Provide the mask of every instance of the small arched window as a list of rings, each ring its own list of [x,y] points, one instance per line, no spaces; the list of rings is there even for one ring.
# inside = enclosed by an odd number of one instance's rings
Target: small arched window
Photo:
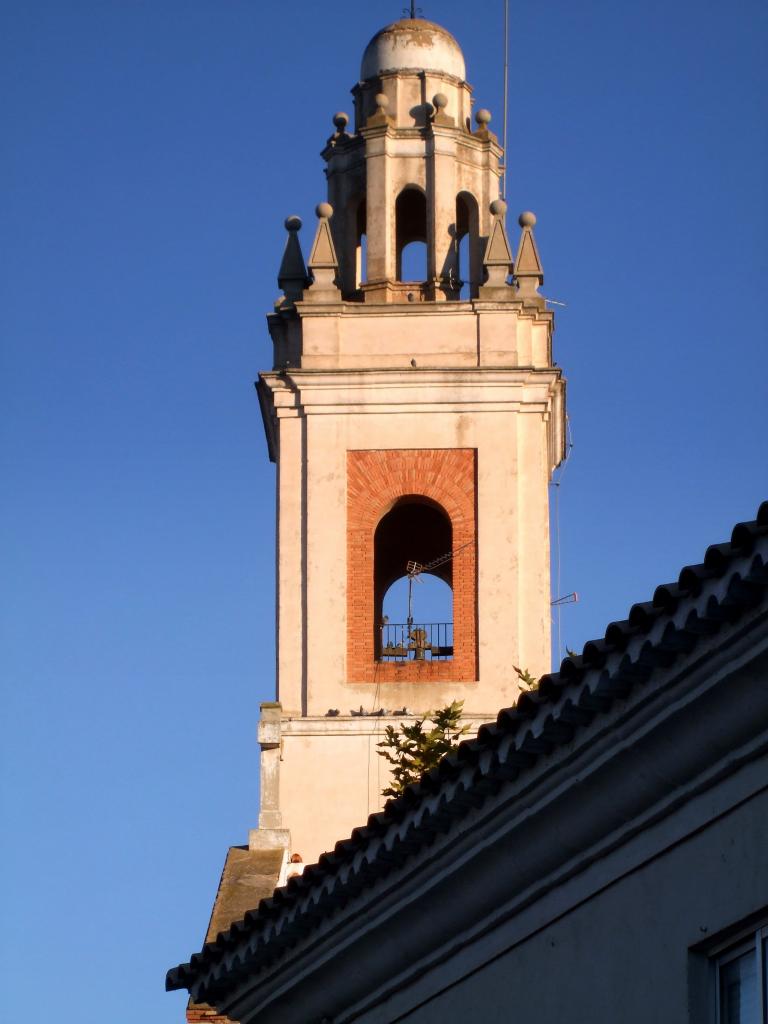
[[[359,204],[356,213],[355,233],[356,237],[355,256],[355,283],[358,290],[367,280],[367,245],[366,202],[364,198]]]
[[[463,191],[456,196],[456,218],[457,276],[462,283],[459,297],[463,300],[477,297],[481,276],[481,255],[479,247],[479,214],[477,201],[469,192]]]
[[[374,537],[374,621],[376,625],[375,649],[379,660],[431,660],[453,658],[453,637],[452,552],[453,532],[449,515],[435,502],[417,495],[402,497],[379,522]]]
[[[398,194],[395,206],[396,230],[396,273],[398,281],[427,281],[427,211],[426,198],[423,192],[415,186],[408,186]]]

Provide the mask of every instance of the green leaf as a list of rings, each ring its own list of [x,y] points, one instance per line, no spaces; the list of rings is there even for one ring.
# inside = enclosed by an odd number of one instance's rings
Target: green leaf
[[[536,690],[538,687],[538,680],[526,669],[522,669],[515,665],[512,666],[518,676],[523,689],[528,692]]]
[[[454,701],[449,706],[430,712],[417,721],[401,724],[399,730],[389,724],[385,729],[384,739],[377,744],[377,753],[394,766],[389,786],[382,791],[382,795],[396,797],[402,794],[407,786],[418,781],[422,775],[438,765],[443,756],[457,747],[462,736],[468,731],[469,726],[460,724],[464,701]],[[429,720],[433,727],[425,732],[424,725]]]

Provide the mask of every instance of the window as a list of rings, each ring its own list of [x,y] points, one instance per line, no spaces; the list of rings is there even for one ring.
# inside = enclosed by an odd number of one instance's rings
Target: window
[[[715,986],[715,1019],[718,1024],[768,1024],[768,925],[764,925],[742,937],[740,941],[732,944],[712,958]]]
[[[366,202],[364,198],[359,202],[356,213],[355,233],[356,237],[355,258],[355,286],[358,290],[361,285],[367,281],[367,234]]]
[[[395,208],[396,230],[396,252],[397,260],[396,273],[398,281],[425,281],[427,277],[427,207],[425,194],[416,187],[408,186],[398,195]]]
[[[460,299],[465,300],[477,297],[481,273],[481,267],[478,235],[479,229],[478,205],[474,197],[468,192],[460,192],[456,200],[456,218],[455,231],[456,253],[456,275],[461,282]]]

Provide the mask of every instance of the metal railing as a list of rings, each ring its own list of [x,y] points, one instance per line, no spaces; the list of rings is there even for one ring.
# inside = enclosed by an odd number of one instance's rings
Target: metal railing
[[[385,623],[380,628],[380,636],[378,658],[383,661],[402,661],[447,660],[453,658],[453,623],[415,623]]]

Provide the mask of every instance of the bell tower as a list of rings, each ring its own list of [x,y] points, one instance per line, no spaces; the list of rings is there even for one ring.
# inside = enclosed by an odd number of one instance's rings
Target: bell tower
[[[550,668],[550,617],[548,481],[564,450],[564,380],[552,360],[553,315],[538,292],[543,276],[530,213],[522,214],[514,259],[505,224],[506,204],[499,196],[501,149],[483,108],[472,115],[472,97],[459,44],[445,29],[412,17],[378,31],[365,50],[351,118],[339,112],[324,150],[328,200],[317,204],[317,226],[305,264],[296,216],[285,220],[288,236],[278,279],[283,294],[267,319],[274,348],[273,369],[261,374],[257,385],[271,459],[277,464],[277,702],[261,706],[261,811],[250,849],[288,847],[310,862],[381,807],[388,772],[375,747],[386,725],[460,699],[471,724],[490,720],[518,694],[515,664],[540,675]],[[424,621],[411,601],[395,619],[386,613],[386,595],[393,584],[418,595],[417,581],[435,575],[450,589],[450,609],[439,622]]]

